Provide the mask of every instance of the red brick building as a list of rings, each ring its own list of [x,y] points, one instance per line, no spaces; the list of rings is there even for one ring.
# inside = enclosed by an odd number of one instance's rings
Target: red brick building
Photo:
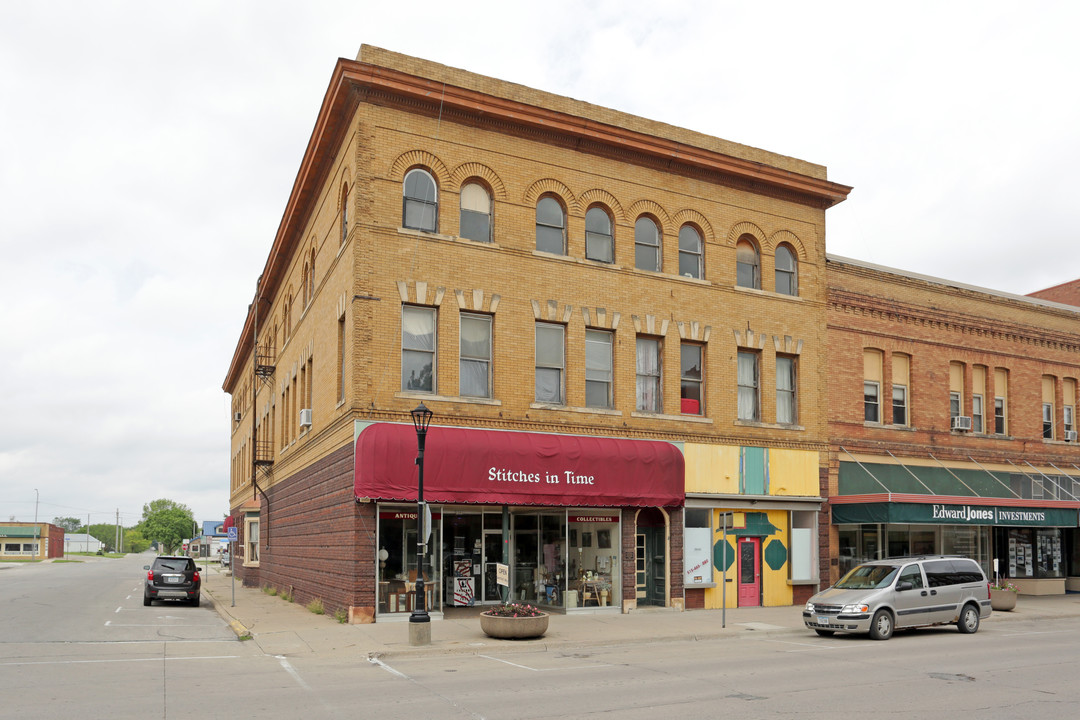
[[[1062,593],[1080,588],[1080,534],[1077,529],[1080,504],[1080,446],[1077,442],[1077,388],[1080,381],[1080,309],[1036,298],[1001,293],[832,256],[828,260],[829,463],[828,482],[830,536],[822,576],[834,579],[856,562],[877,557],[927,553],[956,553],[976,558],[988,572],[1008,577],[1025,593]]]
[[[1068,305],[1076,306],[1080,306],[1080,279],[1077,279],[1035,292],[1029,294],[1029,296]]]

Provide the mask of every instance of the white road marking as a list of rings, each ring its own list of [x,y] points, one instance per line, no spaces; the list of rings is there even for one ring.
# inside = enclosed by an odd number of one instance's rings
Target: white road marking
[[[311,691],[311,687],[300,677],[299,673],[295,670],[284,656],[279,655],[275,656],[279,661],[281,665],[300,686],[306,690]]]
[[[484,655],[477,655],[479,657],[499,662],[530,671],[540,672],[574,670],[593,669],[603,667],[610,667],[610,664],[602,663],[598,663],[593,665],[545,668],[539,668],[531,667],[515,663],[495,657]]]
[[[235,659],[241,656],[192,656],[188,657],[160,658],[162,657],[97,660],[77,660],[55,661],[13,662],[0,663],[0,666],[20,666],[53,665],[93,664],[116,663],[141,662],[181,661],[196,660]]]
[[[116,615],[117,614],[122,610],[122,607],[118,607],[115,611]]]
[[[369,662],[378,666],[396,676],[405,679],[409,679],[407,675],[385,664],[379,659],[375,657],[369,657]]]

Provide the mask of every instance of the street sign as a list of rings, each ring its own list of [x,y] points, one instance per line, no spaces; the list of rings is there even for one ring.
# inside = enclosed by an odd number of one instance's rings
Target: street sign
[[[227,528],[228,542],[234,542],[238,540],[238,528],[234,526]]]

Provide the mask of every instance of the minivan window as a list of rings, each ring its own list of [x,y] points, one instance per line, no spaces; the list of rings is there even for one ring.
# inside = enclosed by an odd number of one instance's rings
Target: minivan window
[[[910,582],[913,589],[920,589],[924,587],[921,570],[917,564],[913,564],[904,568],[898,579],[898,583],[903,582]]]
[[[873,589],[886,587],[891,584],[899,568],[893,565],[860,565],[848,572],[834,587],[841,589]]]

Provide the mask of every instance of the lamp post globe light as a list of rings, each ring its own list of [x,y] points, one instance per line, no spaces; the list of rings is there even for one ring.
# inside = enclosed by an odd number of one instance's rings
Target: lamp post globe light
[[[417,568],[415,588],[416,603],[409,619],[409,636],[411,645],[423,645],[430,644],[430,617],[427,610],[423,567],[424,563],[424,547],[426,540],[424,522],[425,515],[423,490],[425,441],[428,427],[433,414],[422,402],[411,413],[417,436],[418,452],[416,463],[418,467],[417,542]]]

